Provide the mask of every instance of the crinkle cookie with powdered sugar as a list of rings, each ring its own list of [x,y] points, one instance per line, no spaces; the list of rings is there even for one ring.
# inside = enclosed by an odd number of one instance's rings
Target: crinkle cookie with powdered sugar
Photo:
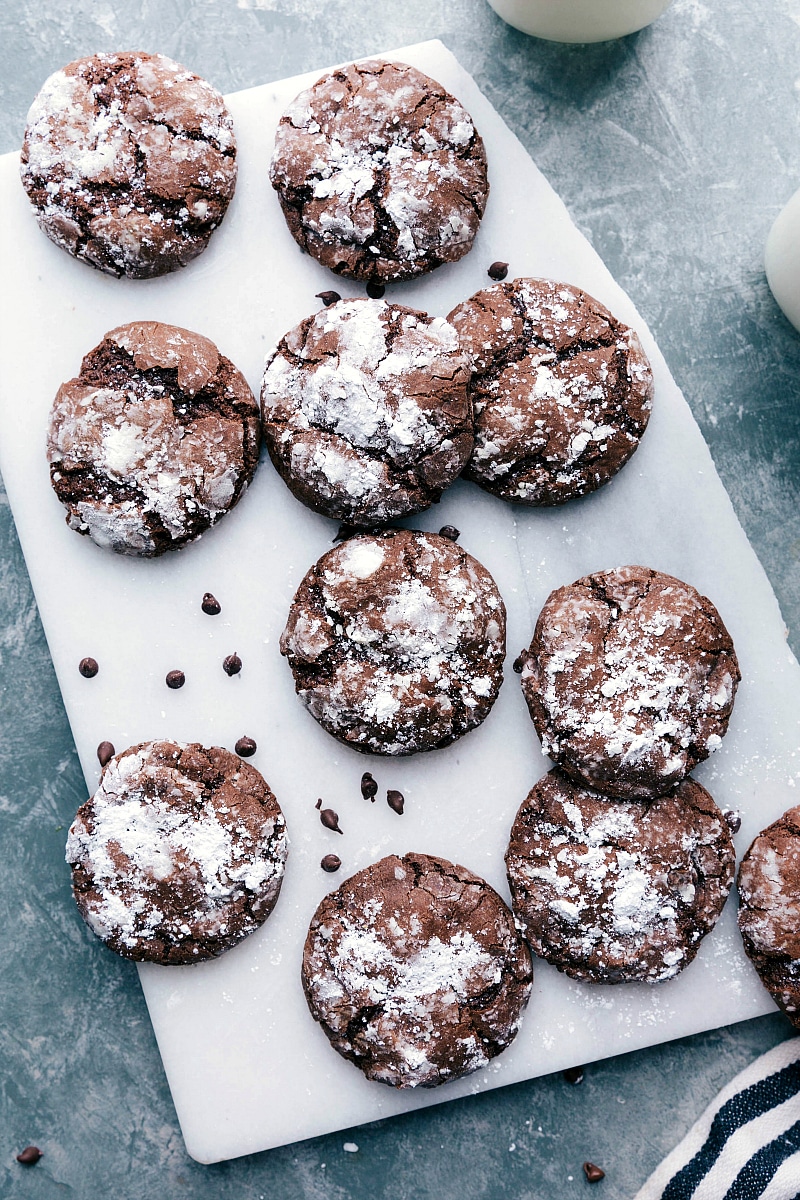
[[[538,506],[553,506],[593,491],[610,480],[635,452],[647,425],[652,407],[653,381],[651,368],[635,332],[617,320],[603,305],[576,287],[543,279],[523,278],[489,287],[457,306],[448,316],[473,362],[470,390],[475,412],[475,446],[464,476],[505,501]]]
[[[530,955],[503,900],[484,880],[462,867],[429,855],[408,853],[402,857],[391,855],[355,874],[321,902],[312,919],[303,954],[302,981],[311,1012],[336,1050],[359,1067],[368,1078],[400,1088],[437,1086],[482,1068],[514,1040],[530,993],[532,975]]]
[[[505,648],[505,607],[491,575],[470,555],[445,537],[409,530],[391,530],[379,535],[356,535],[325,554],[305,576],[294,598],[280,645],[293,670],[297,692],[314,718],[331,734],[357,750],[386,755],[404,755],[446,746],[485,720],[499,692]]]
[[[60,387],[52,408],[48,427],[47,450],[52,486],[67,511],[68,527],[90,537],[97,545],[125,554],[149,557],[180,547],[199,536],[237,503],[256,471],[260,442],[259,408],[243,376],[209,339],[190,331],[152,321],[138,321],[114,329],[84,358],[79,375]]]
[[[381,283],[417,277],[444,263],[457,261],[470,250],[484,212],[489,188],[484,145],[464,107],[437,82],[408,64],[368,60],[337,69],[297,96],[280,120],[269,174],[291,233],[300,246],[326,267],[348,278]]]
[[[645,567],[630,566],[586,576],[551,593],[540,614],[529,649],[521,655],[522,687],[543,751],[577,781],[621,799],[640,799],[666,793],[721,744],[729,722],[740,674],[732,640],[713,603],[683,581]]]
[[[200,77],[163,55],[133,52],[99,54],[72,62],[48,78],[29,111],[21,158],[21,177],[43,232],[60,247],[108,274],[136,278],[157,276],[185,265],[203,251],[226,210],[236,183],[236,146],[232,122],[221,95]]]
[[[360,299],[335,302],[288,332],[267,361],[261,395],[265,439],[273,463],[294,495],[313,510],[360,528],[373,528],[430,506],[456,478],[470,455],[473,441],[471,405],[466,392],[469,369],[454,329],[443,319],[384,301]]]
[[[738,875],[739,907],[738,919],[745,950],[765,987],[793,1024],[800,1029],[800,805],[790,809],[756,837],[742,860]]]
[[[531,791],[514,819],[506,861],[513,911],[523,933],[534,952],[574,979],[600,983],[639,981],[656,983],[673,977],[694,959],[701,941],[718,920],[733,881],[735,855],[726,821],[708,793],[696,782],[686,779],[667,795],[627,805],[577,784],[557,769],[544,776]]]
[[[279,897],[287,853],[285,821],[275,797],[259,772],[225,749],[158,741],[137,745],[112,758],[103,771],[96,794],[80,807],[68,835],[66,858],[72,869],[73,892],[79,909],[89,928],[115,952],[128,959],[166,964],[187,964],[218,956],[258,928],[269,916]]]

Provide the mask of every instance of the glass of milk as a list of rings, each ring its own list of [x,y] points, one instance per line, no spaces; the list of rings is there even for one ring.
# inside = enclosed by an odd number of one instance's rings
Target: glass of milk
[[[792,197],[774,222],[766,242],[765,266],[768,283],[777,302],[789,321],[800,331],[800,189]]]
[[[639,30],[654,21],[670,4],[672,0],[488,0],[491,6],[502,19],[523,32],[550,40],[572,43],[599,42],[623,36]]]

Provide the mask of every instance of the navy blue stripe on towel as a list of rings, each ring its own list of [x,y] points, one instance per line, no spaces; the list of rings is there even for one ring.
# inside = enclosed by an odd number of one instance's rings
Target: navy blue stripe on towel
[[[773,1141],[756,1152],[742,1169],[726,1194],[724,1200],[753,1200],[762,1194],[783,1162],[800,1149],[800,1120]]]
[[[726,1102],[715,1116],[704,1144],[691,1161],[673,1177],[663,1192],[662,1200],[690,1200],[697,1186],[715,1163],[730,1136],[750,1121],[791,1098],[800,1091],[800,1061],[791,1064],[779,1072],[755,1083]]]

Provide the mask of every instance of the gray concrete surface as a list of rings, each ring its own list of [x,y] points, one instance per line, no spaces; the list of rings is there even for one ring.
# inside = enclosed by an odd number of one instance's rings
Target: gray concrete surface
[[[509,29],[479,0],[115,0],[3,0],[0,10],[0,153],[18,148],[28,105],[47,74],[74,57],[102,49],[158,48],[230,91],[437,35],[454,51],[524,143],[649,323],[699,422],[733,502],[777,592],[796,652],[800,641],[800,337],[779,314],[762,272],[763,244],[771,222],[800,182],[800,0],[677,0],[655,27],[613,44],[569,48],[531,40]],[[779,1015],[599,1063],[576,1088],[557,1076],[219,1166],[199,1167],[185,1154],[134,969],[90,942],[75,917],[62,858],[65,830],[85,792],[7,502],[0,494],[0,826],[4,851],[0,883],[0,1198],[78,1197],[309,1200],[543,1200],[588,1194],[580,1165],[586,1157],[604,1166],[608,1177],[589,1193],[610,1200],[629,1198],[724,1082],[756,1056],[792,1032]],[[14,1161],[15,1152],[32,1140],[46,1151],[42,1162],[27,1171]],[[345,1140],[359,1144],[355,1155],[342,1151]],[[66,587],[64,603],[81,603]]]

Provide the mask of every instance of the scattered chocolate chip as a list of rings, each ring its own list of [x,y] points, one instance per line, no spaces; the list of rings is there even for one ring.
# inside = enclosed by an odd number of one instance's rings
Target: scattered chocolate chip
[[[341,524],[338,529],[333,541],[335,543],[349,539],[352,536],[358,532],[353,526],[346,524]]]
[[[185,675],[183,671],[175,669],[168,672],[165,680],[167,687],[174,690],[182,688],[185,683]]]
[[[221,611],[221,606],[217,599],[212,594],[208,592],[204,594],[201,604],[202,611],[208,615],[218,615]]]
[[[329,873],[333,873],[339,870],[341,866],[341,860],[336,854],[327,854],[322,859],[320,865],[323,870]]]
[[[392,810],[399,815],[402,815],[404,811],[404,797],[402,793],[396,790],[391,789],[387,791],[387,803]]]
[[[521,674],[523,670],[525,661],[524,654],[525,653],[521,654],[514,660],[512,669],[516,673]]]
[[[455,527],[451,525],[443,525],[439,531],[439,535],[454,542],[457,542],[461,532]]]
[[[231,677],[238,674],[242,668],[242,661],[236,652],[227,656],[223,661],[223,669],[228,676]]]
[[[105,767],[115,754],[115,746],[109,741],[102,741],[97,748],[97,757],[101,767]]]
[[[364,798],[371,800],[374,804],[378,789],[377,783],[370,772],[365,772],[362,776],[360,785],[361,789],[361,793]]]
[[[605,1177],[605,1172],[598,1166],[590,1162],[583,1162],[583,1168],[587,1181],[591,1183],[597,1183]]]
[[[254,739],[247,736],[243,736],[236,741],[235,746],[235,752],[241,757],[245,758],[250,757],[256,753],[257,749],[257,744]]]
[[[508,262],[494,261],[488,269],[487,273],[490,278],[496,281],[502,281],[508,276]]]
[[[341,300],[340,294],[334,290],[327,290],[316,294],[316,297],[320,299],[325,307],[327,307]]]
[[[366,292],[369,297],[373,299],[380,299],[384,296],[386,288],[383,284],[369,282],[366,286]]]
[[[578,1085],[582,1083],[584,1079],[584,1068],[581,1066],[575,1066],[570,1068],[565,1069],[562,1073],[563,1078],[569,1083],[573,1085]]]
[[[741,814],[738,809],[732,809],[723,811],[723,815],[731,833],[736,834],[741,827],[742,821]]]
[[[82,676],[88,679],[96,676],[99,670],[99,666],[96,660],[91,657],[84,657],[79,664],[79,671]]]
[[[337,814],[333,809],[326,808],[320,810],[320,821],[324,827],[332,831],[342,834],[343,831],[339,827]],[[316,807],[319,809],[321,804],[321,800],[319,800]]]
[[[33,1145],[29,1145],[22,1150],[16,1157],[16,1161],[24,1165],[29,1166],[35,1165],[43,1156],[43,1152],[37,1147]]]

